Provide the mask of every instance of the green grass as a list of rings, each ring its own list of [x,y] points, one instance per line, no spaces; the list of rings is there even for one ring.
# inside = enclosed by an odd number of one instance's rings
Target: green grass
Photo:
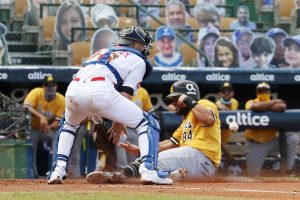
[[[216,197],[194,196],[190,196],[189,194],[185,195],[175,195],[169,194],[169,195],[157,193],[151,193],[147,194],[141,193],[125,192],[127,193],[121,192],[118,193],[114,192],[4,192],[0,192],[0,200],[57,200],[55,199],[64,200],[121,200],[125,199],[144,200],[200,200],[233,200],[231,199],[240,200],[242,199],[238,198],[232,198]]]

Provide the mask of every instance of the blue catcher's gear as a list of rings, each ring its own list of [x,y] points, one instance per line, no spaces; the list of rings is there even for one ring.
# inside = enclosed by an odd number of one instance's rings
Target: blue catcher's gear
[[[143,134],[147,134],[149,141],[149,146],[148,155],[143,156],[142,158],[142,162],[144,162],[147,169],[151,170],[155,170],[157,166],[157,158],[159,146],[160,126],[158,120],[156,116],[152,114],[144,112],[144,116],[145,118],[148,123],[148,128],[146,132],[140,133]]]
[[[67,147],[63,153],[64,154],[56,154],[58,147],[59,146],[57,145],[54,150],[55,155],[55,159],[52,166],[51,172],[47,173],[48,184],[49,182],[50,184],[57,183],[61,183],[64,178],[65,180],[66,176],[67,167],[69,159],[69,155],[72,149],[77,134],[76,133],[81,125],[73,126],[71,125],[66,122],[65,117],[66,116],[63,116],[59,124],[56,135],[57,134],[58,134],[57,139],[57,144],[58,144],[59,144],[59,139],[61,134],[65,135],[64,136],[64,137],[70,134],[72,136],[70,140],[64,140],[64,143]]]
[[[151,64],[144,55],[143,55],[137,50],[136,49],[124,46],[119,46],[121,47],[113,47],[109,48],[107,52],[102,56],[100,60],[94,61],[84,62],[83,67],[84,67],[91,64],[102,64],[107,66],[109,70],[113,73],[117,81],[116,87],[115,85],[116,90],[119,90],[123,83],[123,79],[121,77],[119,73],[109,62],[109,58],[112,52],[113,53],[115,51],[125,51],[130,52],[138,56],[144,60],[146,65],[146,71],[144,76],[143,79],[146,79],[149,75],[152,72],[153,68]]]

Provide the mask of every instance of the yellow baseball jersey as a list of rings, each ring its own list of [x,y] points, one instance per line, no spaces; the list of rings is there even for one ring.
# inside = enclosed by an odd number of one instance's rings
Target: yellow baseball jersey
[[[221,137],[222,143],[227,143],[231,134],[232,133],[234,132],[228,129],[222,129],[221,132]],[[232,110],[237,110],[239,106],[239,102],[234,98],[231,98],[231,105],[229,109]],[[222,100],[218,100],[216,103],[216,105],[220,105],[222,104],[221,101]]]
[[[135,96],[132,97],[132,101],[143,110],[147,112],[151,110],[153,106],[151,100],[150,96],[147,91],[147,90],[142,87],[139,87]]]
[[[64,110],[65,110],[65,100],[64,96],[59,93],[56,93],[56,98],[53,100],[49,102],[45,100],[43,88],[36,88],[32,90],[31,90],[29,94],[25,97],[24,104],[32,107],[47,118],[48,122],[48,123],[52,123],[55,120],[59,120],[62,118]],[[37,129],[39,128],[40,124],[40,119],[32,114],[32,128]]]
[[[245,137],[248,139],[253,140],[260,143],[263,143],[271,141],[277,137],[277,130],[275,129],[246,129],[245,132]],[[255,98],[257,99],[247,101],[245,107],[246,110],[250,110],[253,102],[260,102],[259,99]]]
[[[215,122],[213,126],[209,127],[202,124],[197,120],[192,111],[190,111],[184,119],[180,126],[173,134],[170,140],[174,143],[180,146],[189,146],[199,150],[205,154],[214,164],[216,167],[220,164],[221,156],[221,134],[220,123],[219,112],[215,104],[207,100],[198,100],[198,104],[212,111],[215,117]]]

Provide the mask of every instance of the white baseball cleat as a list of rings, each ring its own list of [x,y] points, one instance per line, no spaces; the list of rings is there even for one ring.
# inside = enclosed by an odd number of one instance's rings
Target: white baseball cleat
[[[141,181],[142,184],[149,185],[157,184],[158,185],[169,185],[173,184],[173,183],[172,179],[168,178],[162,178],[158,176],[157,171],[153,170],[150,170],[142,172],[140,181]]]
[[[141,178],[140,180],[142,184],[149,185],[157,184],[158,185],[169,185],[173,184],[173,183],[172,179],[166,177],[166,178],[159,177],[157,171],[153,170],[150,170],[145,167],[145,163],[143,163],[140,165],[139,172],[141,176]]]
[[[66,177],[66,173],[64,169],[58,166],[56,166],[54,171],[53,171],[48,179],[48,184],[61,184]]]

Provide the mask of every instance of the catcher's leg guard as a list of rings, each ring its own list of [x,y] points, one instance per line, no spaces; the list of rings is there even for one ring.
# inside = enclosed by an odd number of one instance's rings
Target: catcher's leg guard
[[[70,125],[64,121],[63,120],[63,124],[60,127],[57,133],[58,135],[58,143],[57,150],[55,158],[55,162],[54,162],[52,171],[48,176],[48,183],[53,184],[57,183],[61,183],[62,181],[66,176],[66,170],[69,159],[69,156],[75,140],[77,130],[79,129],[80,125],[74,126]]]
[[[139,168],[139,172],[141,176],[141,182],[144,184],[172,184],[172,180],[168,178],[166,173],[160,173],[156,172],[159,143],[159,139],[160,127],[158,121],[156,117],[148,113],[144,113],[144,118],[136,129],[139,134],[139,144],[142,162]]]
[[[157,160],[159,140],[160,128],[159,123],[157,119],[154,115],[146,113],[144,113],[144,118],[136,129],[139,135],[139,144],[141,155],[142,163],[145,163],[145,167],[150,170],[155,170],[157,166]]]

